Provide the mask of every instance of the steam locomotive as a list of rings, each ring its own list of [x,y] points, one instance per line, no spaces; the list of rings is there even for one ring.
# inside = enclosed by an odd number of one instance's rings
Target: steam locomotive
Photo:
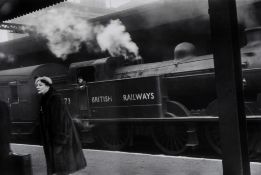
[[[60,64],[52,63],[0,71],[0,98],[8,103],[10,108],[12,124],[12,137],[14,142],[24,142],[39,143],[38,122],[39,100],[34,85],[34,77],[44,75],[53,78],[55,88],[60,92],[79,130],[83,143],[99,142],[106,148],[112,150],[119,150],[134,143],[134,137],[140,135],[152,137],[156,146],[166,154],[177,155],[192,147],[194,148],[206,144],[201,140],[206,140],[216,152],[221,153],[218,123],[213,55],[195,56],[196,47],[192,44],[185,42],[178,45],[174,52],[175,58],[170,60],[145,64],[140,60],[129,61],[122,57],[108,57],[100,59],[71,63],[69,67]],[[261,107],[261,85],[257,77],[261,76],[261,28],[246,29],[248,43],[241,50],[245,103],[248,125],[248,134],[249,154],[254,157],[259,154],[260,146],[259,126]],[[87,84],[81,88],[77,83],[77,77],[83,77]]]
[[[53,80],[54,86],[61,94],[77,126],[83,144],[98,143],[110,150],[120,150],[128,146],[135,145],[135,137],[140,135],[152,138],[156,146],[164,153],[171,155],[176,155],[184,152],[189,148],[205,147],[206,143],[217,153],[221,154],[218,122],[213,55],[205,47],[209,45],[209,32],[207,8],[201,8],[201,4],[194,1],[195,5],[181,6],[171,1],[167,1],[163,3],[148,5],[149,9],[144,7],[97,18],[92,21],[104,23],[110,19],[119,18],[129,31],[134,41],[138,43],[143,60],[139,59],[129,60],[122,57],[107,57],[79,62],[74,62],[66,65],[55,63],[48,63],[0,71],[0,99],[9,104],[12,124],[12,136],[13,142],[40,144],[38,116],[39,112],[39,97],[34,86],[34,78],[38,76],[50,76]],[[249,154],[254,157],[259,155],[261,146],[260,129],[259,124],[261,120],[261,83],[257,80],[261,73],[261,27],[256,27],[245,30],[246,41],[241,50],[245,104],[247,119]],[[26,57],[25,62],[35,62],[35,57],[42,61],[44,57],[52,59],[49,53],[43,54],[47,48],[42,48],[43,44],[37,44],[30,38],[16,40],[18,44],[14,47],[15,41],[5,44],[0,44],[0,49],[17,55]],[[162,57],[172,55],[172,47],[177,44],[174,51],[174,58],[165,61]],[[87,84],[82,87],[77,82],[77,77],[83,77]],[[193,10],[193,16],[186,16],[190,19],[184,18],[185,11],[191,12]],[[256,8],[260,9],[260,1],[256,1]],[[138,25],[133,25],[136,18],[140,20]],[[260,22],[260,10],[256,10],[257,15]],[[246,8],[245,3],[240,1],[242,8]],[[29,51],[25,48],[34,48]],[[166,16],[163,20],[160,16]],[[153,63],[142,63],[150,61]],[[153,38],[151,36],[161,36]]]

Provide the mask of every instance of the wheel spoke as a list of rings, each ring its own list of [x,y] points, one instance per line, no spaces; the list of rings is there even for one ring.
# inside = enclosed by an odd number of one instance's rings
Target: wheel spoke
[[[187,147],[186,148],[187,135],[186,131],[185,126],[181,126],[183,127],[167,124],[161,124],[163,125],[158,125],[154,127],[153,134],[153,138],[155,143],[164,153],[172,155],[176,155],[185,151]]]
[[[99,133],[99,139],[102,145],[103,146],[107,149],[112,150],[120,150],[122,149],[128,144],[131,137],[131,135],[130,128],[127,126],[123,126],[115,124],[111,124],[113,125],[104,125],[100,126]]]

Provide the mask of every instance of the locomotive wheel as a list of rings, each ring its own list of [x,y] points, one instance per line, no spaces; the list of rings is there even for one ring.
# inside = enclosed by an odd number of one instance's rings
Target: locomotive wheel
[[[116,123],[112,124],[106,124],[99,126],[98,132],[99,140],[104,148],[111,150],[120,150],[122,149],[129,144],[130,141],[132,136],[130,127],[127,125],[126,125],[119,123]]]
[[[174,125],[173,123],[162,123],[158,125],[153,127],[153,132],[152,136],[155,143],[160,150],[165,153],[171,155],[175,155],[179,154],[183,152],[187,149],[186,143],[187,143],[188,136],[187,132],[187,128],[185,125],[179,124]]]
[[[167,117],[170,113],[172,117],[173,116],[178,117],[181,116],[186,116],[190,115],[190,113],[188,109],[182,104],[176,101],[168,101],[167,104],[167,115],[166,115]]]
[[[260,130],[258,126],[257,125],[249,124],[248,127],[248,146],[249,154],[250,158],[260,158],[261,147],[261,143]]]
[[[187,148],[186,143],[187,145],[188,136],[187,129],[186,125],[181,124],[181,123],[177,124],[171,123],[161,123],[154,126],[153,127],[152,132],[152,136],[155,143],[158,148],[163,152],[170,155],[176,155],[181,153],[185,151]],[[166,116],[168,117],[172,117],[187,116],[190,114],[186,107],[180,103],[175,101],[168,101],[167,106],[167,111]]]
[[[248,127],[247,125],[248,135],[248,143],[249,157],[251,158],[255,158],[258,156],[261,145],[261,140],[258,127],[257,127],[253,125],[249,125]],[[218,124],[206,126],[205,129],[205,134],[208,142],[213,150],[217,153],[221,155],[222,153],[221,148],[221,144],[219,132]]]
[[[215,100],[213,100],[208,106],[206,110],[206,114],[208,115],[212,115],[217,116],[218,114],[217,104],[218,105],[217,99]],[[254,114],[252,109],[248,103],[245,103],[245,114],[248,115],[252,115]]]
[[[219,130],[218,124],[211,124],[213,125],[209,125],[205,127],[205,135],[208,142],[211,147],[217,154],[221,155],[222,151],[221,153],[221,144]]]
[[[205,135],[208,142],[211,147],[216,153],[221,155],[222,154],[221,147],[221,143],[220,139],[219,128],[218,124],[211,124],[213,125],[206,126],[205,129]],[[248,126],[247,127],[248,137],[248,141],[249,157],[252,158],[256,156],[256,141],[257,139],[256,135],[257,128],[250,125]],[[217,112],[217,100],[214,100],[214,101],[210,103],[207,109],[207,114],[212,115],[218,115]],[[245,111],[246,115],[253,115],[253,113],[251,108],[246,102],[245,105]]]

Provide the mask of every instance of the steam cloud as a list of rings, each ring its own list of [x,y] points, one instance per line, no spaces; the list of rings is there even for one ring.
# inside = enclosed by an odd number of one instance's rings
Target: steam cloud
[[[112,56],[117,56],[122,55],[126,58],[136,59],[139,58],[139,51],[137,46],[131,39],[130,34],[126,32],[125,26],[118,20],[112,20],[108,25],[95,25],[87,22],[87,20],[75,15],[76,13],[69,9],[52,9],[39,16],[34,23],[34,30],[47,39],[49,48],[58,58],[66,59],[69,54],[78,52],[83,45],[86,45],[87,50],[95,52],[100,51],[107,51]],[[185,17],[190,17],[199,16],[209,21],[207,2],[207,0],[198,0],[194,1],[190,0],[176,0],[175,7],[175,14],[168,15],[164,15],[164,20],[167,21],[179,20]],[[257,0],[251,0],[247,1],[243,0],[237,0],[239,22],[244,24],[248,27],[252,27],[258,25],[254,14],[254,10],[252,4]],[[158,20],[158,14],[149,18],[148,26]],[[193,27],[198,24],[192,19],[191,26]]]
[[[257,1],[255,0],[251,0],[247,1],[237,0],[237,5],[238,19],[239,23],[240,23],[244,24],[247,28],[256,27],[260,25],[258,21],[255,7],[252,5]]]
[[[40,17],[36,22],[34,26],[37,33],[38,33],[44,37],[48,40],[48,46],[51,51],[58,57],[65,59],[68,54],[76,52],[80,50],[81,43],[88,41],[92,39],[92,27],[87,22],[80,18],[74,18],[70,10],[64,10],[64,11],[52,9],[45,14]]]
[[[97,38],[98,43],[102,50],[102,51],[106,51],[106,50],[111,54],[109,55],[116,56],[123,55],[125,58],[132,53],[134,57],[138,57],[138,49],[137,45],[133,42],[132,41],[129,33],[127,33],[125,28],[119,20],[112,20],[107,26],[103,26],[98,29]]]
[[[13,63],[15,59],[16,58],[12,55],[6,54],[2,52],[0,52],[0,64],[2,62],[9,63]]]
[[[112,56],[117,56],[122,55],[126,58],[129,56],[133,56],[130,58],[139,58],[138,53],[138,48],[136,44],[132,42],[129,33],[126,32],[125,28],[122,23],[118,20],[113,20],[107,26],[101,25],[95,25],[88,23],[85,19],[75,16],[75,13],[68,9],[64,10],[58,9],[51,9],[44,14],[35,22],[34,27],[30,29],[47,39],[49,48],[56,56],[65,60],[69,54],[73,53],[78,52],[83,44],[85,44],[88,50],[98,51],[107,51]]]

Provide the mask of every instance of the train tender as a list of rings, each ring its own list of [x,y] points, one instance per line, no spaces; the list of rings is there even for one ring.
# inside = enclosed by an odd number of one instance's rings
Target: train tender
[[[36,135],[38,101],[33,82],[35,76],[43,75],[50,76],[54,81],[56,87],[63,96],[65,102],[80,129],[82,142],[87,143],[98,141],[107,149],[118,150],[135,143],[134,137],[138,135],[149,136],[154,140],[156,145],[166,154],[176,155],[183,152],[188,148],[203,145],[207,141],[214,150],[220,153],[220,141],[218,131],[218,124],[214,68],[213,55],[195,56],[196,47],[190,43],[181,43],[174,50],[174,58],[166,61],[143,64],[141,60],[130,61],[122,57],[118,58],[111,57],[81,62],[72,63],[69,68],[56,64],[47,64],[10,70],[0,71],[0,97],[10,104],[13,127],[13,135],[16,139],[28,137],[32,139],[32,135]],[[261,85],[258,79],[261,75],[261,28],[246,29],[248,43],[241,50],[246,111],[248,116],[248,129],[249,135],[248,139],[250,156],[255,156],[259,154],[261,145],[258,126],[260,121]],[[77,85],[77,77],[83,77],[87,83],[84,87]]]

